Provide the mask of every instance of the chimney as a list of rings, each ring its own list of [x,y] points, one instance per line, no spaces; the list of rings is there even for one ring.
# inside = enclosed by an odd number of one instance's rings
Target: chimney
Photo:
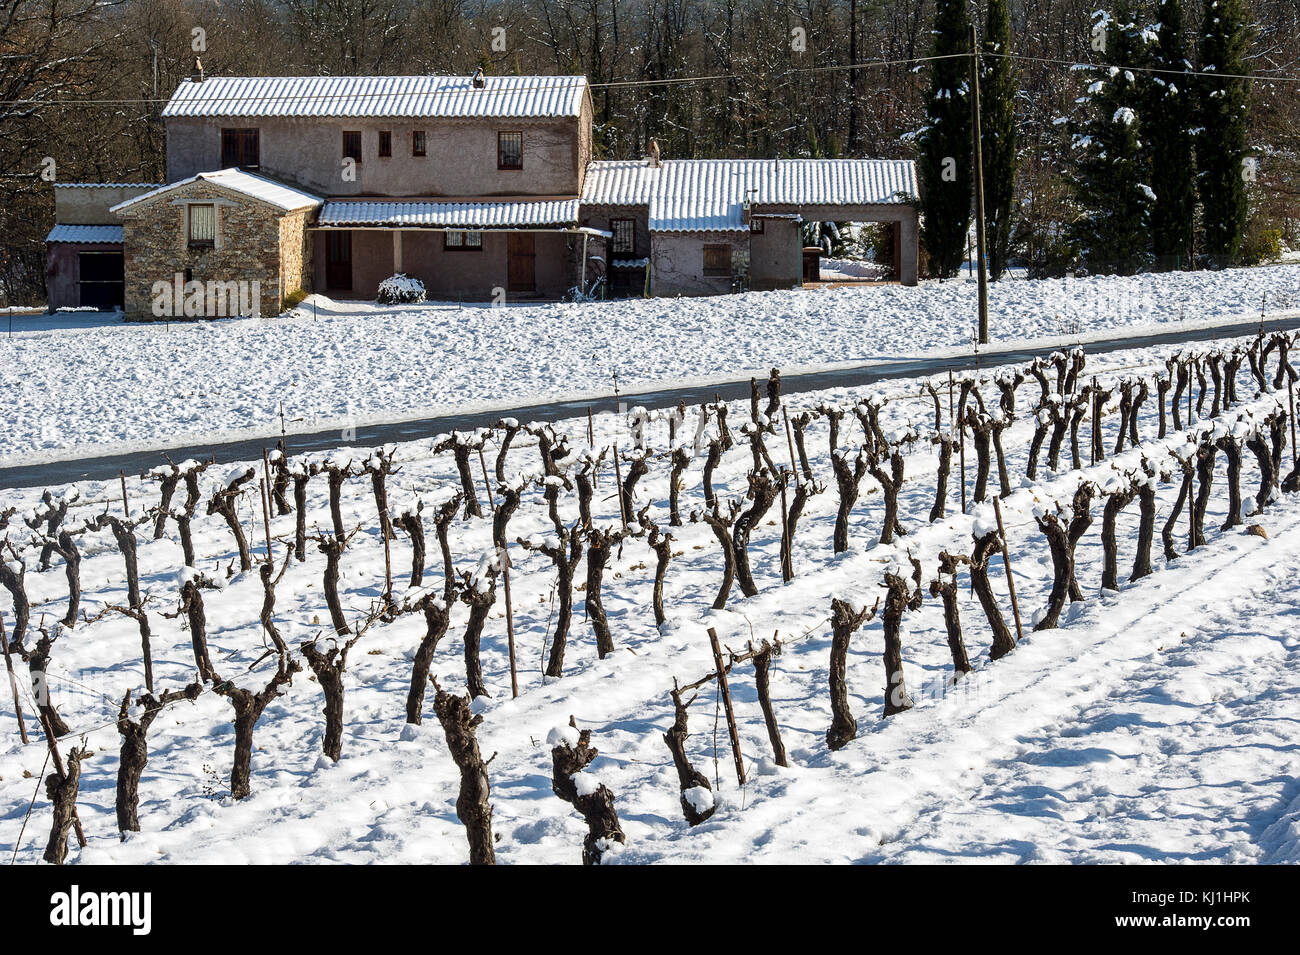
[[[478,68],[471,78],[472,86],[477,89],[481,89],[485,87],[485,77],[482,68]]]
[[[647,157],[651,166],[658,167],[661,165],[661,153],[657,140],[652,138],[649,142],[647,149]]]
[[[196,57],[194,63],[194,67],[190,77],[191,82],[199,83],[204,80],[204,73],[200,58]]]

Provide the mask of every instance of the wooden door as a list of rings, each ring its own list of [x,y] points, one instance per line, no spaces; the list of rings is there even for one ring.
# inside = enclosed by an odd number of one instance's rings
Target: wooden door
[[[508,281],[507,290],[514,292],[532,292],[536,289],[535,266],[535,235],[529,232],[508,232]]]
[[[349,291],[353,287],[351,233],[347,231],[328,231],[326,235],[327,250],[326,261],[326,285],[328,289]]]

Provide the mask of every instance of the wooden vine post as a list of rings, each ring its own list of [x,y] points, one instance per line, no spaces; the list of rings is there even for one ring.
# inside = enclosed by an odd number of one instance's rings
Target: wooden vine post
[[[125,518],[130,518],[130,511],[125,478],[124,470],[120,470],[119,475],[121,485],[122,499]]]
[[[950,420],[960,429],[958,437],[959,441],[960,468],[961,474],[961,507],[963,515],[967,511],[966,488],[966,461],[964,441],[965,433],[965,423],[964,418],[960,421],[955,421],[955,413],[953,409],[953,393],[954,387],[953,374],[950,368],[949,373],[949,388]]]
[[[788,411],[783,405],[782,412],[787,439],[787,442],[791,469],[794,475],[796,488],[800,485],[800,476],[797,464],[792,436],[792,430],[788,415]]]
[[[1294,386],[1294,382],[1288,375],[1288,391],[1289,407],[1293,468],[1297,465],[1298,455],[1296,443],[1297,430],[1295,417],[1296,413],[1295,407]]]
[[[1001,511],[999,498],[995,496],[993,501],[999,536],[1003,551],[1003,560],[1017,633],[1017,642],[1023,641],[1023,631],[1012,571],[1010,565],[1009,550]]]
[[[29,742],[20,703],[19,689],[13,666],[6,629],[4,624],[3,613],[0,613],[0,644],[3,648],[6,667],[14,701],[16,715],[20,731],[22,742],[25,746]]]
[[[718,683],[723,702],[739,785],[744,786],[746,782],[745,773],[738,734],[727,678],[727,670],[723,660],[721,648],[716,630],[710,626],[707,631],[710,641],[714,658]]]
[[[495,511],[495,507],[494,500],[485,460],[482,443],[477,449],[484,481],[488,496],[490,509]]]
[[[515,640],[510,579],[509,571],[511,564],[507,548],[503,545],[500,555],[503,589],[505,601],[509,659],[511,680],[512,698],[517,698],[519,694],[518,685]]]
[[[267,561],[274,564],[270,526],[269,506],[270,484],[264,477],[260,482],[261,499],[264,522],[264,529],[267,551]]]
[[[783,467],[781,475],[780,495],[781,501],[781,514],[783,554],[782,569],[783,581],[788,583],[793,580],[792,542],[789,523],[789,511],[787,501],[787,485],[789,478],[789,474]]]

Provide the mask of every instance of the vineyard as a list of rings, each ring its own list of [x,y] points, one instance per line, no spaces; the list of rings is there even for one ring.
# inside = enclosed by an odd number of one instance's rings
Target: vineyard
[[[550,423],[502,419],[494,427],[379,448],[304,456],[283,445],[238,465],[179,460],[119,481],[0,493],[2,635],[14,686],[0,721],[1,844],[19,861],[141,862],[790,860],[809,850],[826,859],[1036,858],[1009,845],[979,793],[990,779],[1036,789],[1034,818],[1070,818],[1063,793],[1114,760],[1140,776],[1145,756],[1130,723],[1098,715],[1096,733],[1125,736],[1108,756],[1091,747],[1026,768],[1015,756],[1114,696],[1132,709],[1230,701],[1276,682],[1296,644],[1285,625],[1257,618],[1270,602],[1295,610],[1280,569],[1300,552],[1293,335],[1279,332],[1195,347],[1087,355],[1077,349],[953,378],[902,380],[871,390],[782,395],[779,372],[753,382],[751,400],[647,411],[633,406]],[[1285,727],[1243,712],[1241,733],[1282,752],[1291,745]],[[1222,771],[1269,775],[1256,751],[1223,754]],[[1176,853],[1213,852],[1221,837],[1209,818]],[[1175,755],[1196,732],[1173,725],[1160,732]],[[1136,849],[1107,848],[1106,862],[1151,857]],[[1256,798],[1225,787],[1219,806]]]

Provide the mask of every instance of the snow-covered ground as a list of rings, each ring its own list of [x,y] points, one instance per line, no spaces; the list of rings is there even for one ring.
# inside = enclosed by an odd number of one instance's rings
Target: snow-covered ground
[[[861,260],[824,257],[820,261],[819,278],[823,281],[850,280],[884,280],[889,278],[892,273],[892,268],[878,265],[873,262]]]
[[[1300,497],[1285,495],[1258,517],[1269,539],[1219,529],[1227,507],[1222,455],[1206,522],[1209,545],[1166,565],[1157,540],[1154,575],[1114,592],[1100,592],[1100,501],[1078,552],[1077,574],[1087,600],[1069,606],[1058,630],[1029,634],[1009,657],[990,662],[985,619],[961,576],[960,609],[975,672],[955,686],[938,599],[903,617],[904,670],[917,708],[884,720],[880,620],[864,625],[851,644],[847,678],[859,737],[837,753],[826,750],[829,597],[867,605],[883,592],[880,575],[894,553],[874,545],[881,518],[880,493],[868,477],[850,525],[850,552],[835,557],[829,546],[836,502],[823,421],[808,430],[813,467],[830,488],[811,500],[797,535],[794,582],[781,584],[774,516],[756,529],[751,547],[760,595],[711,611],[722,567],[717,542],[703,523],[672,529],[678,542],[667,575],[668,622],[660,633],[649,612],[653,555],[642,541],[628,541],[610,561],[603,593],[618,649],[598,661],[579,593],[563,679],[544,679],[539,667],[553,624],[554,574],[548,559],[512,547],[513,606],[522,693],[511,700],[501,597],[483,635],[483,664],[491,698],[480,703],[500,862],[577,862],[585,829],[575,812],[551,793],[548,732],[573,716],[602,753],[589,770],[614,792],[628,842],[619,859],[640,862],[996,861],[1001,862],[1300,861],[1300,803],[1294,737],[1300,714],[1300,593],[1293,575],[1300,552]],[[458,776],[427,701],[424,727],[405,727],[403,711],[411,658],[424,626],[417,613],[370,629],[350,656],[344,753],[336,765],[321,756],[320,688],[304,672],[266,712],[256,730],[251,797],[234,803],[226,793],[232,746],[229,703],[210,693],[165,710],[150,733],[151,756],[141,787],[142,832],[119,843],[113,816],[117,739],[112,723],[122,692],[143,682],[135,623],[116,616],[80,625],[53,648],[52,685],[63,715],[97,752],[86,764],[79,809],[91,844],[73,859],[101,863],[460,862],[467,856],[464,832],[454,813]],[[690,759],[718,786],[719,812],[696,830],[682,820],[676,775],[662,736],[673,718],[668,691],[713,669],[705,629],[712,625],[731,648],[778,633],[787,648],[772,666],[773,699],[792,767],[775,767],[747,664],[730,676],[750,781],[738,788],[711,687],[691,707]],[[257,574],[243,574],[206,596],[209,637],[217,670],[243,687],[266,680]],[[192,678],[193,660],[181,620],[162,617],[176,607],[179,549],[173,527],[165,540],[140,543],[140,566],[151,605],[157,685],[172,689]],[[902,544],[926,556],[926,581],[939,548],[969,551],[972,518],[960,515],[955,477],[945,520],[925,523],[933,493],[934,450],[923,445],[908,456]],[[1066,472],[1021,488],[1004,502],[1019,597],[1027,618],[1045,603],[1052,567],[1031,510],[1074,480]],[[350,617],[365,611],[383,587],[383,551],[366,478],[345,486],[343,521],[364,526],[344,556],[341,586]],[[0,852],[11,853],[45,760],[41,745],[20,746],[7,705],[0,704]],[[292,647],[320,632],[322,557],[314,552],[281,583],[275,618]],[[452,462],[423,441],[398,446],[394,502],[418,495],[430,506],[456,486]],[[121,558],[107,532],[83,538],[86,610],[125,600]],[[445,688],[462,692],[465,607],[458,607],[432,667]],[[231,536],[218,517],[198,517],[195,537],[202,568],[212,574],[231,559]],[[930,404],[906,381],[887,386],[886,424],[930,422]],[[450,538],[461,570],[474,567],[490,544],[489,520],[456,521]],[[59,567],[26,575],[38,617],[63,612],[67,589]],[[1024,474],[1033,381],[1019,393],[1020,419],[1005,435],[1012,477]],[[1153,370],[1167,349],[1090,358],[1087,375]],[[750,459],[743,443],[726,457],[714,480],[723,496],[743,496]],[[510,537],[541,535],[550,524],[535,490],[510,523]],[[659,458],[637,491],[666,526],[667,465]],[[49,806],[41,792],[17,857],[34,862],[48,832]],[[119,506],[112,482],[83,484],[81,517]],[[1134,504],[1119,519],[1121,582],[1132,558],[1137,518]],[[507,459],[507,474],[536,469],[536,445],[520,436]],[[617,521],[607,462],[596,499],[598,525]],[[596,416],[596,445],[628,440],[625,421]],[[329,526],[322,479],[314,480],[309,525]],[[700,506],[700,461],[686,473],[683,507]],[[792,409],[865,395],[838,391],[794,397]],[[5,491],[0,506],[31,507],[38,491]],[[427,583],[441,586],[440,558],[430,532]],[[392,554],[399,577],[409,561],[409,541],[400,535]],[[1143,407],[1142,435],[1149,445],[1155,431],[1154,398]],[[1010,621],[1003,570],[995,561],[991,578]],[[585,444],[586,419],[561,423],[576,445]],[[128,488],[137,508],[157,494],[133,479]],[[244,504],[240,513],[261,540],[260,508]],[[1165,483],[1158,494],[1161,523],[1177,490]],[[1248,454],[1242,489],[1252,494],[1258,475]],[[274,518],[276,537],[292,534],[292,517]],[[572,523],[577,507],[566,493],[561,514]],[[663,446],[664,423],[654,423],[649,440]],[[847,418],[841,442],[861,440]],[[737,428],[747,409],[737,404],[730,421]]]
[[[387,308],[311,297],[289,317],[161,325],[93,325],[81,315],[54,317],[58,330],[40,331],[43,318],[17,318],[13,339],[0,339],[0,388],[5,397],[6,430],[0,465],[280,434],[282,408],[289,431],[308,431],[611,392],[614,371],[625,391],[694,381],[743,380],[776,366],[791,371],[969,348],[975,312],[975,283],[949,280],[908,288],[896,286],[764,292],[718,297],[489,308],[433,304]],[[1156,325],[1225,321],[1300,309],[1300,265],[1217,272],[994,283],[990,290],[990,328],[995,343],[1045,338],[1073,342]]]

